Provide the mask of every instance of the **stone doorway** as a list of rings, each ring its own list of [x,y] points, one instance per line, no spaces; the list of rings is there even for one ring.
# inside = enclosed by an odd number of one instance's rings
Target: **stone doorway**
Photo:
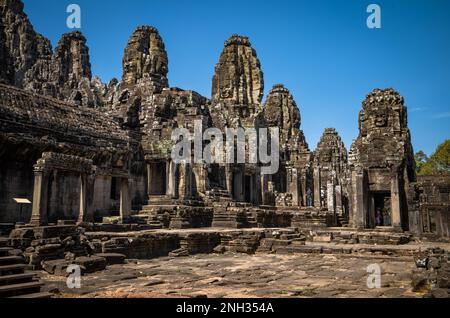
[[[252,202],[252,197],[251,192],[252,194],[252,177],[248,175],[246,175],[245,178],[245,186],[244,190],[245,198],[245,202],[250,203]]]
[[[392,225],[391,201],[391,196],[390,192],[376,192],[371,194],[372,199],[371,214],[372,218],[371,223],[376,227],[391,227]]]
[[[150,165],[149,178],[149,192],[148,190],[150,196],[162,196],[167,194],[167,179],[166,162],[159,162],[157,163],[152,163],[148,165]]]
[[[224,188],[224,181],[222,175],[221,167],[217,164],[212,164],[209,169],[208,172],[208,177],[210,188]]]

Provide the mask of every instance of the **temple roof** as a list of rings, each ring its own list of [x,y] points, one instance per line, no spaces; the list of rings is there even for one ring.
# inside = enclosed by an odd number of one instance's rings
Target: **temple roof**
[[[119,124],[99,110],[81,107],[58,100],[27,92],[17,88],[0,84],[0,137],[22,142],[26,142],[44,147],[61,149],[61,151],[69,152],[72,148],[74,153],[82,147],[91,152],[126,152],[129,144],[129,139],[126,131],[122,130]]]

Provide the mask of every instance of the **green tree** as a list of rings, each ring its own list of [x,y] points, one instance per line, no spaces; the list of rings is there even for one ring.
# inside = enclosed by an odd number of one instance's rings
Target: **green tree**
[[[420,151],[416,153],[414,157],[416,165],[416,173],[420,175],[424,165],[429,161],[428,157],[421,149]]]
[[[446,140],[445,142],[439,145],[435,152],[429,159],[421,168],[419,174],[423,175],[426,174],[450,174],[450,140]]]

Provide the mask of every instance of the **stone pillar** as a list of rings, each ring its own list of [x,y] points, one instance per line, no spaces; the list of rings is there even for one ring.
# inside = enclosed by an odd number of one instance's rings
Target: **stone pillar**
[[[368,204],[367,191],[364,172],[363,168],[356,169],[358,170],[352,171],[352,188],[353,186],[352,195],[352,212],[352,222],[353,226],[359,229],[363,229],[366,228],[366,220],[368,216]]]
[[[301,206],[306,207],[307,205],[307,194],[308,190],[307,183],[307,178],[306,171],[304,170],[302,171],[301,172],[300,180],[301,184],[301,195],[302,201],[300,205]]]
[[[31,217],[30,224],[34,226],[42,226],[48,224],[47,214],[48,194],[48,172],[43,169],[35,168],[34,185],[33,196],[32,213]]]
[[[147,194],[149,198],[151,194],[152,184],[152,180],[151,176],[152,176],[151,164],[149,163],[147,163]]]
[[[87,179],[86,175],[82,174],[80,176],[80,205],[79,210],[78,223],[82,223],[85,222],[88,215],[87,210]]]
[[[229,194],[232,199],[233,197],[233,173],[230,165],[228,164],[226,164],[225,169],[226,187]]]
[[[319,166],[315,166],[314,169],[314,207],[319,208],[321,207],[321,185],[320,168]]]
[[[342,186],[340,185],[336,185],[335,188],[336,209],[336,213],[339,215],[343,215],[343,209]]]
[[[180,176],[178,188],[179,186],[179,198],[182,199],[189,199],[191,196],[191,184],[190,186],[191,180],[191,170],[190,165],[187,163],[181,163],[179,167],[179,172],[180,170],[179,176],[179,178]]]
[[[195,185],[194,189],[197,194],[206,194],[207,188],[207,180],[208,172],[206,164],[200,163],[199,164],[195,164],[192,166],[193,170],[194,176],[193,180],[195,180]]]
[[[171,159],[167,164],[168,169],[167,170],[167,195],[171,198],[175,198],[176,196],[175,185],[176,187],[176,165]]]
[[[336,211],[335,192],[335,190],[333,182],[328,182],[327,185],[327,208],[329,212],[335,213]]]
[[[165,171],[166,169],[165,176],[165,186],[166,184],[165,195],[168,196],[169,194],[171,189],[170,188],[170,161],[166,161],[165,164]]]
[[[262,203],[262,198],[261,194],[262,194],[261,188],[262,188],[261,178],[259,178],[260,174],[258,172],[254,177],[255,191],[256,203],[257,205],[261,205]]]
[[[120,202],[120,216],[122,221],[123,221],[130,217],[131,213],[131,201],[129,189],[129,182],[128,178],[121,178]]]
[[[241,202],[245,201],[244,187],[245,181],[245,176],[243,172],[241,171],[240,171],[234,175],[234,187],[235,197],[234,199],[239,202]]]
[[[261,189],[262,205],[269,205],[268,190],[268,175],[261,175]]]
[[[399,184],[399,170],[398,166],[391,167],[391,220],[393,228],[401,229],[402,225],[401,220],[401,204]]]
[[[295,206],[299,206],[300,204],[299,185],[298,170],[294,168],[288,168],[287,172],[288,176],[287,181],[287,192],[292,194],[292,205]]]

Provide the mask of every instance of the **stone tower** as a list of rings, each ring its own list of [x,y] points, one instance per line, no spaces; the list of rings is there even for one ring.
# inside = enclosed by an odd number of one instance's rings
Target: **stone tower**
[[[315,207],[327,207],[329,211],[334,211],[341,215],[344,212],[346,204],[348,168],[348,155],[345,146],[335,128],[326,128],[320,140],[314,153],[314,173]]]
[[[289,90],[281,84],[276,84],[272,89],[267,97],[264,109],[264,117],[268,126],[271,127],[280,127],[280,144],[283,145],[287,144],[294,135],[299,132],[301,121],[300,111]]]
[[[59,88],[58,98],[70,101],[83,106],[96,104],[90,90],[90,82],[92,78],[89,50],[86,44],[86,38],[78,31],[69,33],[63,35],[59,41],[52,58],[52,69],[50,77],[53,84]]]
[[[236,113],[242,117],[247,117],[255,113],[259,110],[263,95],[264,87],[263,75],[258,57],[248,38],[243,36],[233,35],[226,42],[218,63],[216,66],[212,86],[212,96],[213,104],[221,103],[228,108],[231,112]]]
[[[300,111],[290,91],[281,84],[278,84],[273,86],[267,97],[263,113],[265,124],[269,127],[278,127],[280,130],[280,167],[279,172],[275,175],[271,176],[271,180],[277,192],[292,194],[292,200],[289,204],[296,206],[306,205],[307,200],[306,195],[308,187],[308,181],[310,173],[310,165],[311,155],[303,132],[300,128],[301,122],[301,118]]]
[[[406,230],[409,226],[408,222],[407,191],[410,182],[415,181],[415,166],[410,134],[407,124],[407,110],[405,106],[403,97],[393,89],[380,90],[376,89],[368,95],[364,102],[359,117],[359,126],[360,134],[351,147],[349,158],[352,185],[351,194],[351,223],[357,228],[372,228],[378,226],[387,226]]]
[[[131,37],[125,50],[123,61],[123,72],[122,87],[129,87],[139,83],[144,79],[149,79],[154,86],[160,90],[169,86],[167,78],[168,70],[168,59],[164,43],[156,28],[149,26],[142,26],[137,28]]]

